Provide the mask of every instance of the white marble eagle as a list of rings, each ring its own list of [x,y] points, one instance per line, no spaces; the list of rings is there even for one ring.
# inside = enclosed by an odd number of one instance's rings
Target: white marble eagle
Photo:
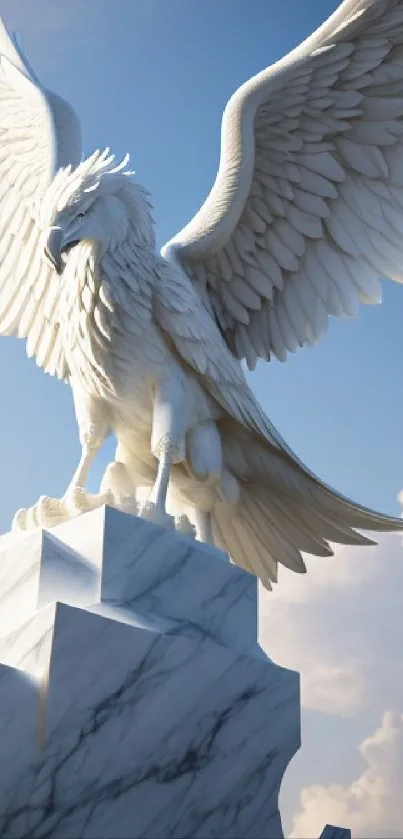
[[[325,333],[329,316],[353,316],[359,303],[380,302],[380,276],[403,280],[403,0],[346,0],[327,22],[289,55],[245,83],[231,98],[223,115],[221,160],[214,187],[193,220],[157,253],[148,195],[128,171],[126,159],[118,166],[107,149],[82,161],[80,126],[74,111],[63,99],[43,87],[15,39],[0,31],[0,335],[25,338],[28,353],[44,371],[68,383],[72,389],[83,455],[63,499],[41,498],[33,508],[17,512],[15,526],[51,525],[108,500],[118,505],[136,497],[140,486],[150,488],[141,514],[168,525],[167,491],[175,508],[188,513],[201,538],[224,548],[236,563],[259,576],[267,588],[277,579],[278,562],[299,573],[306,569],[301,553],[332,556],[330,542],[359,545],[370,541],[355,530],[397,530],[403,522],[366,510],[331,490],[302,464],[264,414],[245,380],[242,359],[252,369],[259,358],[286,360],[288,354],[318,341]],[[99,495],[92,496],[84,490],[89,467],[109,432],[117,437],[116,461],[108,467]]]

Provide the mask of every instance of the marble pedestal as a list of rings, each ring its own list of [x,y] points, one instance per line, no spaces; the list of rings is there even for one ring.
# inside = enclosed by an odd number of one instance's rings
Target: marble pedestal
[[[26,837],[94,838],[181,837],[282,838],[278,795],[283,772],[300,743],[299,675],[271,663],[257,643],[257,579],[230,564],[221,552],[110,508],[101,508],[52,530],[8,535],[0,538],[0,837],[15,839]]]

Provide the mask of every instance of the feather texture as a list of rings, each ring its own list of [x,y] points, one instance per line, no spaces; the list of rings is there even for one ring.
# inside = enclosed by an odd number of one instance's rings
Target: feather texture
[[[0,29],[0,334],[26,338],[27,351],[45,371],[68,381],[72,388],[83,450],[96,451],[110,429],[118,436],[118,457],[132,472],[133,482],[153,480],[159,449],[149,444],[157,432],[171,439],[171,425],[182,430],[177,450],[189,458],[189,434],[194,439],[205,423],[219,454],[212,481],[197,480],[188,461],[174,464],[171,484],[182,499],[211,511],[214,537],[239,565],[258,575],[268,589],[276,581],[279,562],[298,573],[306,571],[302,553],[331,556],[330,540],[351,544],[367,544],[356,528],[384,530],[403,528],[403,522],[361,508],[330,489],[303,465],[262,411],[248,385],[239,358],[253,368],[259,358],[286,360],[288,354],[321,338],[330,315],[353,315],[358,301],[375,302],[379,299],[378,275],[383,272],[400,280],[403,191],[403,70],[399,72],[403,34],[403,0],[347,0],[329,22],[296,51],[237,91],[224,116],[222,160],[217,182],[205,206],[187,228],[158,256],[148,194],[128,176],[128,157],[116,166],[108,148],[82,161],[77,118],[68,104],[43,87],[4,29]],[[155,415],[167,428],[155,430]],[[49,262],[43,258],[46,232]]]
[[[58,306],[59,277],[43,258],[38,215],[38,203],[53,179],[59,167],[79,162],[81,155],[80,133],[76,116],[68,104],[55,94],[44,90],[0,21],[0,195],[0,241],[6,255],[0,260],[0,335],[15,335],[27,339],[27,351],[46,371],[63,379],[67,378],[68,368],[60,334]]]
[[[283,354],[313,343],[324,335],[327,316],[354,315],[360,302],[374,302],[380,299],[377,281],[383,275],[402,282],[403,182],[403,0],[345,0],[331,18],[298,48],[241,87],[229,102],[223,117],[221,166],[212,192],[194,219],[162,249],[168,259],[186,262],[186,268],[197,288],[200,269],[204,268],[203,292],[205,301],[214,284],[213,310],[219,307],[221,321],[230,320],[225,335],[233,352],[253,366],[257,357],[285,359]],[[265,322],[266,337],[255,345],[251,314],[265,307],[269,299],[274,313]],[[213,252],[217,268],[213,282],[208,263]],[[224,264],[221,256],[230,250],[234,257]],[[251,343],[256,352],[247,351]]]

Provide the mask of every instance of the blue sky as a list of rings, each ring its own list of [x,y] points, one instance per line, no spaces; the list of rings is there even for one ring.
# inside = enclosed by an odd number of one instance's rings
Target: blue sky
[[[129,150],[138,179],[151,191],[160,245],[181,228],[204,200],[214,180],[219,154],[221,113],[230,95],[242,82],[289,50],[335,10],[336,0],[84,0],[0,0],[0,9],[9,28],[20,30],[27,54],[44,82],[71,102],[82,120],[85,152],[108,145],[120,156]],[[305,674],[305,745],[290,774],[288,820],[303,783],[329,784],[333,777],[346,785],[360,774],[362,759],[355,751],[361,741],[378,730],[383,712],[392,707],[403,712],[401,691],[402,661],[396,663],[398,635],[402,633],[399,602],[392,597],[402,584],[397,544],[386,541],[377,554],[342,552],[337,563],[310,564],[306,582],[290,582],[263,607],[264,629],[269,655]],[[403,348],[403,289],[385,282],[383,306],[362,308],[356,320],[332,322],[325,340],[315,349],[301,351],[286,364],[261,365],[249,380],[269,416],[300,457],[329,484],[358,501],[385,512],[398,514],[397,493],[403,483],[403,381],[399,363]],[[48,378],[27,359],[22,341],[0,339],[0,378],[3,384],[3,403],[0,419],[2,482],[0,493],[0,531],[8,530],[15,509],[34,503],[40,494],[62,495],[80,455],[69,388]],[[370,609],[382,618],[387,609],[395,632],[383,636],[383,648]],[[91,485],[94,490],[114,447],[108,442],[92,472]],[[376,690],[381,660],[383,684],[393,686],[386,695]],[[326,813],[345,813],[333,795],[334,810],[326,802]],[[354,606],[368,601],[372,606],[363,614]],[[377,658],[368,662],[369,651],[377,648]],[[312,623],[312,608],[323,620]],[[275,621],[286,621],[280,634]],[[333,692],[323,693],[323,680]],[[333,736],[329,750],[322,747]],[[368,704],[367,695],[378,697]]]

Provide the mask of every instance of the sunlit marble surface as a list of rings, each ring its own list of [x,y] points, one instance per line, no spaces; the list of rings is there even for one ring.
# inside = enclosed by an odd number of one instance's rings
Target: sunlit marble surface
[[[230,564],[221,552],[111,509],[95,511],[46,533],[0,543],[0,612],[3,622],[0,643],[0,718],[9,720],[0,730],[0,778],[8,765],[7,782],[0,781],[0,836],[9,839],[25,837],[131,837],[257,837],[282,837],[277,797],[283,773],[300,742],[299,675],[272,664],[256,642],[256,579]]]
[[[0,537],[0,636],[5,634],[46,604],[58,600],[75,605],[89,607],[107,616],[137,622],[160,631],[178,631],[211,636],[221,643],[256,652],[257,622],[257,579],[230,563],[223,552],[108,507],[103,507],[60,525],[50,532],[39,531],[28,534]]]

